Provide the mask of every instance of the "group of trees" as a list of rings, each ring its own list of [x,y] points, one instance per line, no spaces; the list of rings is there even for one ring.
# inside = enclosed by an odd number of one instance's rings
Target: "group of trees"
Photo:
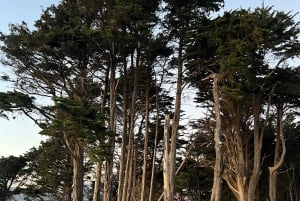
[[[221,201],[290,200],[296,201],[300,200],[299,181],[295,179],[300,176],[299,165],[299,124],[296,119],[300,93],[300,68],[290,62],[300,54],[299,27],[292,14],[276,11],[269,7],[258,8],[254,10],[233,10],[216,17],[215,13],[224,5],[222,0],[183,1],[167,0],[163,1],[109,0],[62,0],[59,5],[47,8],[35,24],[35,29],[30,30],[25,23],[10,26],[10,34],[1,34],[1,49],[5,56],[1,62],[15,73],[11,76],[3,75],[3,79],[14,84],[15,92],[0,92],[0,116],[7,117],[9,112],[21,111],[42,128],[41,134],[50,137],[40,147],[31,149],[22,157],[1,158],[0,164],[1,200],[6,200],[14,193],[22,193],[30,200],[43,200],[47,197],[52,200],[75,201],[92,200],[119,201],[142,200],[172,200],[177,199]],[[190,121],[190,125],[180,125],[183,114],[181,100],[186,87],[194,92],[196,104],[204,110],[201,119]]]

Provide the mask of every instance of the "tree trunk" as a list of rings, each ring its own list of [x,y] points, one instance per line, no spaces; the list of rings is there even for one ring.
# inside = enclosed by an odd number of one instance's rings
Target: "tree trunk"
[[[173,199],[172,193],[170,187],[171,189],[170,176],[170,166],[172,162],[172,159],[170,155],[170,117],[167,113],[165,116],[164,131],[164,152],[163,156],[164,160],[163,167],[164,188],[164,201],[172,201]]]
[[[72,201],[72,185],[71,181],[69,182],[65,182],[63,188],[63,201]]]
[[[83,150],[81,146],[76,142],[75,141],[74,149],[72,157],[73,171],[73,196],[72,196],[74,201],[83,201],[83,186],[84,188],[83,181]]]
[[[134,146],[131,146],[130,153],[128,157],[130,156],[130,159],[128,159],[129,163],[128,170],[126,171],[127,183],[126,195],[125,200],[122,201],[130,201],[131,199],[134,195],[132,194],[133,186],[133,174],[134,158]]]
[[[176,93],[175,106],[172,126],[171,137],[170,158],[171,158],[170,169],[170,196],[172,196],[172,200],[173,199],[175,192],[175,187],[174,189],[175,183],[175,178],[176,158],[176,150],[177,136],[180,118],[181,102],[182,93],[183,73],[183,62],[182,53],[183,55],[182,43],[181,38],[179,42],[178,53],[178,61],[177,82]]]
[[[260,125],[259,120],[261,104],[260,103],[259,97],[254,97],[253,104],[253,108],[254,128],[254,138],[253,145],[254,143],[253,152],[254,150],[253,167],[252,174],[249,182],[248,193],[248,201],[253,201],[255,196],[255,193],[259,178],[260,174],[261,158],[262,145],[263,141],[263,137],[264,129],[262,128],[260,132]],[[268,109],[267,114],[267,116],[269,111]]]
[[[127,100],[127,67],[126,60],[125,58],[124,65],[124,76],[123,74],[124,79],[123,92],[124,101],[123,106],[123,119],[122,117],[123,124],[122,141],[121,148],[121,152],[119,166],[119,171],[118,186],[117,201],[122,201],[123,190],[124,184],[124,180],[126,164],[126,156],[125,156],[127,144],[128,144],[127,135]]]
[[[130,170],[133,158],[132,157],[134,137],[135,116],[136,112],[135,113],[136,107],[137,85],[137,81],[139,68],[139,50],[137,50],[136,68],[134,70],[134,80],[131,99],[130,114],[130,123],[129,127],[128,144],[128,154],[126,163],[126,167],[125,174],[123,190],[122,201],[125,201],[128,197],[127,195],[131,193],[129,188],[130,188],[131,183],[130,179],[132,175],[131,174]],[[132,53],[131,57],[132,67],[133,65],[133,55]]]
[[[110,116],[109,124],[109,128],[112,133],[112,134],[109,138],[108,143],[109,145],[108,150],[108,154],[110,154],[106,157],[105,166],[104,189],[104,193],[103,200],[106,201],[110,201],[112,198],[112,190],[113,164],[113,160],[115,144],[115,127],[116,121],[115,123],[116,109],[116,87],[117,87],[115,79],[116,69],[115,58],[114,44],[112,44],[112,49],[110,55],[110,91],[110,111],[109,118]]]
[[[98,160],[96,164],[95,176],[95,180],[93,196],[93,201],[100,201],[101,175],[102,165],[103,163],[101,158],[99,162]],[[107,98],[109,83],[109,69],[107,69],[105,73],[105,81],[104,90],[103,94],[101,98],[102,98],[100,109],[101,113],[104,114],[105,114],[105,107],[107,102]],[[102,156],[99,157],[102,158]]]
[[[96,170],[95,181],[94,188],[93,197],[93,201],[100,201],[100,193],[101,177],[101,170],[102,162],[98,161],[100,162],[97,162]]]
[[[222,146],[221,135],[221,124],[220,105],[219,90],[218,83],[219,79],[218,74],[214,74],[213,77],[213,92],[214,106],[216,122],[216,126],[214,135],[215,147],[215,155],[216,153],[215,160],[214,175],[212,191],[210,200],[213,201],[220,201],[221,196],[222,184],[222,170],[223,158],[222,149],[221,144]]]
[[[286,148],[285,143],[283,129],[283,105],[279,104],[277,108],[277,131],[276,144],[274,160],[274,165],[271,167],[269,167],[269,197],[270,201],[277,201],[276,194],[277,196],[277,178],[278,170],[282,165],[283,164],[286,152]],[[280,143],[281,145],[282,150],[280,156]]]
[[[155,136],[153,149],[152,160],[151,178],[150,184],[149,197],[149,201],[153,201],[154,199],[154,192],[155,174],[155,164],[156,160],[157,144],[158,138],[159,120],[159,94],[157,88],[156,91],[156,112],[155,129]]]
[[[141,191],[141,195],[140,199],[141,201],[145,201],[146,195],[145,197],[146,185],[146,180],[147,166],[148,152],[148,148],[149,130],[149,81],[147,82],[146,91],[145,104],[146,112],[145,110],[146,122],[145,129],[144,146],[144,150],[143,165],[142,182]]]

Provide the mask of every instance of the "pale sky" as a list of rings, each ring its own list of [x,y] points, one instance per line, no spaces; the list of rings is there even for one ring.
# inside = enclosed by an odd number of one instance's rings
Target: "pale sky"
[[[38,134],[39,130],[37,126],[35,126],[33,122],[24,116],[17,115],[17,119],[12,119],[8,121],[0,118],[0,156],[17,155],[17,156],[23,154],[31,148],[39,145],[40,141],[46,138]],[[23,21],[27,23],[30,28],[32,28],[35,20],[39,19],[43,9],[47,8],[50,4],[58,4],[60,0],[0,0],[0,31],[8,34],[8,24],[15,23],[19,24]],[[300,12],[300,7],[299,0],[265,0],[263,5],[268,6],[273,5],[276,10],[290,11],[294,13]],[[231,10],[241,8],[253,8],[260,7],[264,1],[260,0],[225,0],[225,10]],[[0,91],[13,90],[2,82],[0,82]],[[0,64],[0,74],[6,69]],[[294,18],[300,22],[300,17],[299,15]],[[2,56],[0,52],[0,59]]]

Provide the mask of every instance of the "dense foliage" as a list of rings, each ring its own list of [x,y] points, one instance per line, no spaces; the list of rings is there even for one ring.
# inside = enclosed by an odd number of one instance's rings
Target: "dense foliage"
[[[23,112],[41,127],[41,135],[47,135],[49,139],[41,143],[40,147],[29,150],[24,156],[1,158],[0,162],[1,200],[6,200],[14,193],[22,193],[28,200],[49,198],[64,201],[103,200],[107,201],[156,200],[162,199],[162,192],[166,201],[175,199],[223,201],[286,200],[298,201],[300,197],[299,168],[299,127],[298,116],[300,92],[300,68],[291,61],[300,55],[299,27],[292,14],[274,10],[271,6],[249,10],[242,9],[229,11],[218,16],[214,15],[223,5],[223,0],[185,1],[167,0],[163,1],[63,0],[59,5],[46,8],[32,31],[25,24],[11,25],[9,34],[1,34],[1,51],[5,54],[2,63],[15,73],[13,77],[2,76],[3,80],[14,84],[15,92],[0,92],[0,116],[8,119],[10,113]],[[195,97],[195,102],[204,112],[199,119],[186,119],[182,101],[186,91]],[[168,114],[172,119],[170,128],[164,127]]]

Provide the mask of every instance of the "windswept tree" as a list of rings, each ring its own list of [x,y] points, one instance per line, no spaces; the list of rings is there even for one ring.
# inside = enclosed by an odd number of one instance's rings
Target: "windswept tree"
[[[103,84],[101,74],[101,68],[104,64],[102,59],[103,51],[102,45],[106,36],[102,31],[97,28],[102,7],[102,1],[72,1],[66,0],[61,2],[58,6],[52,6],[46,9],[38,21],[35,22],[35,31],[30,31],[25,23],[18,25],[11,25],[10,29],[11,33],[7,35],[2,34],[1,38],[3,42],[1,49],[6,55],[3,63],[12,69],[16,76],[15,87],[29,94],[44,96],[53,98],[55,107],[52,107],[52,115],[50,119],[45,120],[42,125],[44,129],[54,127],[55,130],[57,126],[52,124],[60,122],[60,132],[69,148],[73,163],[73,199],[79,201],[83,200],[83,162],[84,142],[90,140],[87,134],[91,134],[99,135],[92,129],[84,127],[77,129],[85,120],[92,121],[95,115],[99,115],[99,113],[92,111],[95,104],[99,104],[99,97]],[[89,117],[91,110],[93,114]],[[55,118],[53,122],[51,118]]]
[[[299,54],[299,42],[297,38],[300,30],[296,22],[295,24],[292,14],[275,11],[270,8],[259,8],[252,12],[249,10],[238,10],[229,12],[225,12],[223,16],[217,18],[209,25],[205,31],[200,27],[197,35],[195,44],[191,46],[190,50],[192,57],[190,61],[190,66],[191,80],[199,90],[198,96],[199,100],[211,100],[212,94],[208,91],[212,88],[199,80],[211,73],[217,73],[222,75],[219,82],[222,119],[222,150],[224,154],[224,160],[223,177],[238,200],[246,200],[250,201],[254,200],[257,187],[260,176],[262,161],[262,149],[264,133],[270,117],[270,109],[276,86],[276,82],[269,82],[275,69],[285,67],[284,63],[289,59]],[[272,65],[268,60],[272,56],[277,60],[276,64]]]

